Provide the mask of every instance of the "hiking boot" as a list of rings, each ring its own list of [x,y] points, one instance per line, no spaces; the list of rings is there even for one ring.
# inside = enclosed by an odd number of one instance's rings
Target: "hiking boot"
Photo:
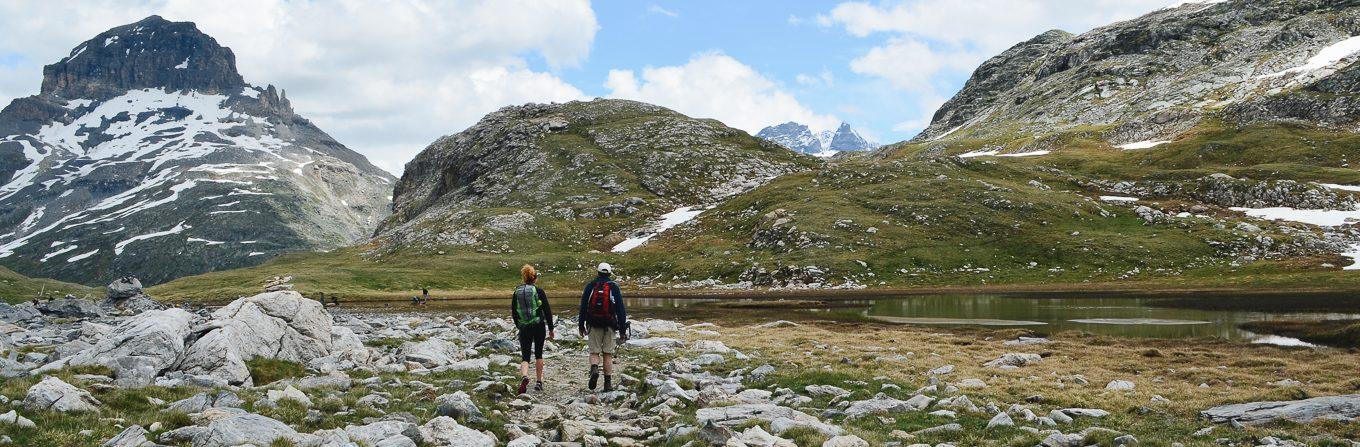
[[[591,365],[589,374],[588,389],[594,391],[596,388],[599,376],[598,365]]]
[[[541,393],[543,390],[543,382],[539,381],[537,381],[534,387],[534,391],[537,393]]]
[[[518,394],[522,395],[526,393],[528,385],[530,381],[527,377],[523,378],[518,388]]]
[[[604,378],[604,386],[603,391],[607,393],[613,391],[612,382],[612,375],[605,375]]]

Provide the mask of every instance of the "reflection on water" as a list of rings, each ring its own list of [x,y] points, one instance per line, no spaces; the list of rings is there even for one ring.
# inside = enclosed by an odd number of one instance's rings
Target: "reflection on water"
[[[861,307],[802,310],[796,312],[814,312],[823,317],[864,317],[892,323],[939,326],[955,326],[1024,327],[1040,332],[1082,331],[1104,335],[1167,338],[1218,337],[1228,339],[1297,346],[1308,345],[1303,342],[1285,337],[1268,337],[1241,330],[1238,325],[1251,321],[1279,319],[1360,319],[1360,313],[1315,313],[1257,312],[1234,310],[1209,310],[1157,307],[1153,298],[1040,298],[959,294],[911,296],[840,302],[857,304]],[[651,298],[629,300],[630,305],[660,309],[679,308],[715,299],[692,299]],[[738,309],[730,309],[725,312],[743,312]]]
[[[757,300],[726,298],[630,298],[625,301],[631,313],[653,317],[678,319],[697,318],[716,318],[746,320],[753,323],[796,318],[799,314],[821,318],[872,319],[891,323],[930,326],[1018,327],[1044,333],[1077,331],[1116,336],[1168,338],[1212,337],[1293,346],[1311,346],[1296,339],[1255,334],[1238,328],[1244,322],[1278,319],[1360,319],[1360,313],[1316,312],[1258,312],[1238,310],[1211,310],[1158,307],[1154,298],[1040,298],[969,294],[890,297],[873,299],[836,300],[834,307],[813,309],[773,308],[732,308],[701,305],[718,301],[750,302]],[[421,307],[419,311],[478,310],[509,310],[505,300],[456,300],[437,302],[429,308]],[[574,301],[557,299],[552,305],[562,317],[569,318],[576,315]],[[406,305],[385,303],[380,306],[405,311]],[[1233,298],[1205,298],[1215,300],[1229,300]]]

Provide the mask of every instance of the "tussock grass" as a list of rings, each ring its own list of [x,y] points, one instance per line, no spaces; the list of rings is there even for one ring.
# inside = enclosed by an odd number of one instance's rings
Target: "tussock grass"
[[[253,383],[258,386],[266,385],[283,379],[304,377],[307,373],[304,366],[299,363],[283,360],[259,357],[246,362]]]

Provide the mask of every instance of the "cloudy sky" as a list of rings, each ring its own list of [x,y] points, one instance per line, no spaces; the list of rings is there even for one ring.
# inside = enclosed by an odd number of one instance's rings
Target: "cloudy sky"
[[[513,0],[231,0],[67,0],[0,2],[0,103],[38,92],[42,66],[59,60],[78,44],[107,29],[155,14],[177,21],[191,21],[236,53],[239,71],[254,85],[274,84],[287,90],[295,108],[341,141],[393,173],[435,138],[462,130],[487,113],[505,105],[609,97],[635,99],[665,105],[692,116],[714,118],[752,133],[767,125],[796,120],[817,129],[833,128],[844,120],[880,143],[906,140],[924,127],[935,109],[961,86],[977,64],[1010,46],[1051,28],[1079,32],[1171,5],[1175,0],[888,0],[877,2],[742,0],[633,1]]]

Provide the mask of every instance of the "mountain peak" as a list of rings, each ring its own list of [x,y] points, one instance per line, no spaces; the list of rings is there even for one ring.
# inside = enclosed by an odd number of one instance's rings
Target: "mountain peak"
[[[797,152],[824,155],[844,151],[855,151],[871,149],[877,146],[869,142],[861,136],[846,122],[842,122],[834,132],[825,130],[814,135],[806,125],[791,121],[785,123],[766,127],[759,132],[757,136],[771,141]]]
[[[140,88],[163,88],[171,90],[194,90],[206,92],[223,92],[239,90],[246,84],[236,69],[234,53],[203,32],[193,22],[172,22],[155,14],[134,23],[113,28],[75,47],[69,56],[54,64],[45,66],[41,93],[68,98],[98,98]]]

